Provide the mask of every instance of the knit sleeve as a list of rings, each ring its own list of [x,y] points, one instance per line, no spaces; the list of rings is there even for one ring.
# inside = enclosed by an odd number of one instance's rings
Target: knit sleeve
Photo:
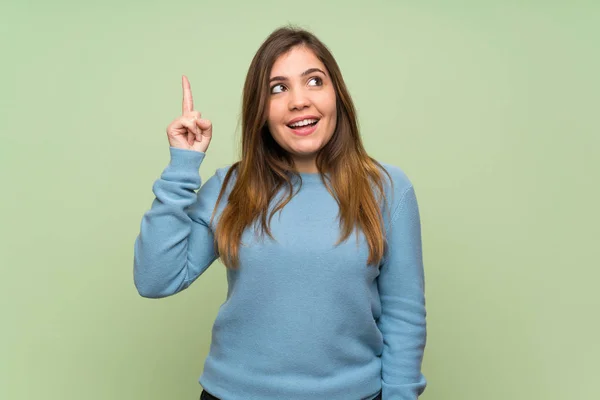
[[[427,382],[421,371],[423,355],[426,342],[426,317],[420,217],[415,191],[411,183],[404,191],[391,219],[387,234],[388,247],[378,277],[378,287],[381,301],[382,313],[377,323],[383,335],[382,372],[382,400],[415,400],[425,389]]]
[[[216,173],[202,186],[199,168],[206,153],[170,147],[170,163],[154,183],[152,189],[155,197],[150,208],[142,217],[139,234],[135,240],[133,277],[136,288],[142,297],[159,298],[175,294],[185,289],[209,267],[217,257],[214,247],[214,237],[209,222],[222,182]]]

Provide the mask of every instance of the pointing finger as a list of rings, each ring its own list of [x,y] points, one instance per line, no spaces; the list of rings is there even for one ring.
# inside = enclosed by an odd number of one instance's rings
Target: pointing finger
[[[187,112],[191,112],[193,109],[193,100],[192,96],[190,83],[186,76],[184,75],[183,74],[182,79],[183,97],[182,110],[182,114],[185,114]]]

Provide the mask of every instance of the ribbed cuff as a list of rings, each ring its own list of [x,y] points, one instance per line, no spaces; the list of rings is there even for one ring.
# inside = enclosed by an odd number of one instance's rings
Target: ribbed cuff
[[[200,166],[206,154],[205,152],[199,152],[194,150],[190,150],[178,148],[170,146],[169,148],[170,154],[170,165],[174,167],[183,168],[194,168],[199,169]]]

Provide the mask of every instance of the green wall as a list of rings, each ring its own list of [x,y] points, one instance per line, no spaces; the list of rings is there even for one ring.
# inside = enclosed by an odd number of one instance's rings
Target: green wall
[[[225,268],[217,262],[185,292],[157,301],[138,296],[132,278],[133,245],[142,215],[152,205],[152,185],[169,161],[165,126],[181,113],[181,74],[190,77],[196,108],[214,123],[214,138],[200,172],[204,180],[237,157],[242,84],[252,55],[270,32],[281,24],[293,23],[312,30],[333,50],[357,105],[365,146],[374,158],[400,166],[413,179],[421,208],[428,316],[428,341],[423,368],[429,383],[423,400],[597,399],[599,365],[599,211],[600,2],[373,1],[162,1],[46,2],[36,1],[4,3],[0,14],[1,72],[0,76],[1,252],[0,399],[197,399],[201,389],[197,382],[209,348],[211,327],[226,292]]]

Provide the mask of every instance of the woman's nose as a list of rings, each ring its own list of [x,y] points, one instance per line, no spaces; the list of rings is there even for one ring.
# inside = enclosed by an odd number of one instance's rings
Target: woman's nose
[[[306,93],[302,90],[294,90],[289,92],[289,110],[299,109],[303,109],[311,105],[310,100]]]

